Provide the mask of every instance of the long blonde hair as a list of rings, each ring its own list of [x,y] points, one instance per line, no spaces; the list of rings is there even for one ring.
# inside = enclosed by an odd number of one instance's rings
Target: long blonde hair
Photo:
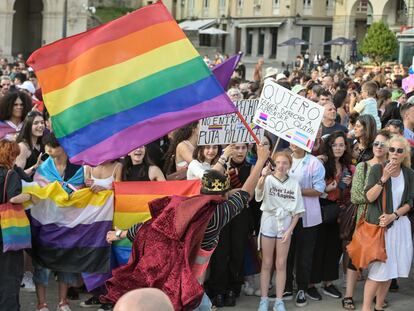
[[[390,140],[389,143],[389,145],[390,147],[393,142],[397,142],[403,144],[405,153],[405,157],[403,161],[402,160],[402,165],[409,168],[411,167],[411,148],[410,144],[407,139],[402,136],[398,135],[393,135]]]

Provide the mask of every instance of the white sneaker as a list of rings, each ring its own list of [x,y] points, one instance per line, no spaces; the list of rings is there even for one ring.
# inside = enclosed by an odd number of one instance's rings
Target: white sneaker
[[[66,303],[67,304],[59,305],[58,304],[57,311],[72,311],[69,305]]]
[[[245,295],[248,296],[253,296],[255,292],[255,289],[251,286],[249,282],[245,281],[244,285],[242,286],[242,290]]]
[[[46,303],[45,304],[44,303],[40,309],[39,309],[37,306],[36,311],[50,311]]]
[[[36,290],[35,285],[33,281],[33,274],[30,272],[28,271],[24,273],[24,274],[21,285],[21,290],[28,292],[35,292]]]

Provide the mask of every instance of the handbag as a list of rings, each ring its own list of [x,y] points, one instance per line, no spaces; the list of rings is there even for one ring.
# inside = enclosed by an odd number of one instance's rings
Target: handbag
[[[338,219],[339,221],[339,228],[340,238],[343,240],[347,241],[351,241],[355,230],[356,224],[356,218],[358,209],[358,205],[356,204],[351,203],[343,206],[341,208]]]
[[[14,251],[31,248],[31,234],[30,223],[23,206],[20,204],[13,204],[7,201],[7,185],[9,177],[11,171],[9,170],[5,178],[4,183],[3,201],[0,205],[0,225],[3,243],[3,252]]]
[[[339,222],[339,228],[340,238],[345,241],[351,241],[356,227],[356,218],[358,210],[358,204],[349,203],[341,206],[341,210],[338,218]],[[364,182],[366,178],[367,169],[367,165],[364,161]]]
[[[321,207],[322,219],[323,223],[333,223],[337,221],[340,212],[340,208],[338,204],[335,202],[330,201],[325,199],[320,199]]]
[[[358,269],[367,268],[370,263],[375,261],[386,262],[387,256],[385,246],[385,228],[375,224],[368,223],[365,218],[366,216],[367,205],[366,205],[357,226],[354,234],[350,243],[347,247],[348,254],[352,261],[352,264]],[[382,199],[382,203],[383,213],[385,213],[386,199],[386,189],[384,184]]]

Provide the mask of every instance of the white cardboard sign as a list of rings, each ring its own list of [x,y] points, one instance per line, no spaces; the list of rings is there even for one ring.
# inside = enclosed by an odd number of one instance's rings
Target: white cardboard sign
[[[198,145],[228,144],[235,143],[255,143],[255,141],[241,121],[235,113],[223,115],[205,118],[200,120]],[[252,122],[257,106],[259,103],[259,99],[246,99],[237,101],[234,103],[249,125],[257,137],[261,140],[264,134],[264,130]]]
[[[323,117],[324,109],[323,107],[301,96],[296,94],[272,81],[267,79],[263,88],[259,103],[257,107],[253,122],[261,127],[277,136],[286,140],[309,152],[312,150],[317,133]]]

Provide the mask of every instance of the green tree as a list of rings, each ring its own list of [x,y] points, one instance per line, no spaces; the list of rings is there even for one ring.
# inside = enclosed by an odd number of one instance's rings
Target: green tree
[[[386,60],[390,60],[394,55],[398,45],[396,36],[388,27],[384,22],[380,21],[381,22],[375,22],[370,26],[366,35],[360,46],[360,52],[364,55],[368,56],[373,60],[377,62],[381,62]]]

